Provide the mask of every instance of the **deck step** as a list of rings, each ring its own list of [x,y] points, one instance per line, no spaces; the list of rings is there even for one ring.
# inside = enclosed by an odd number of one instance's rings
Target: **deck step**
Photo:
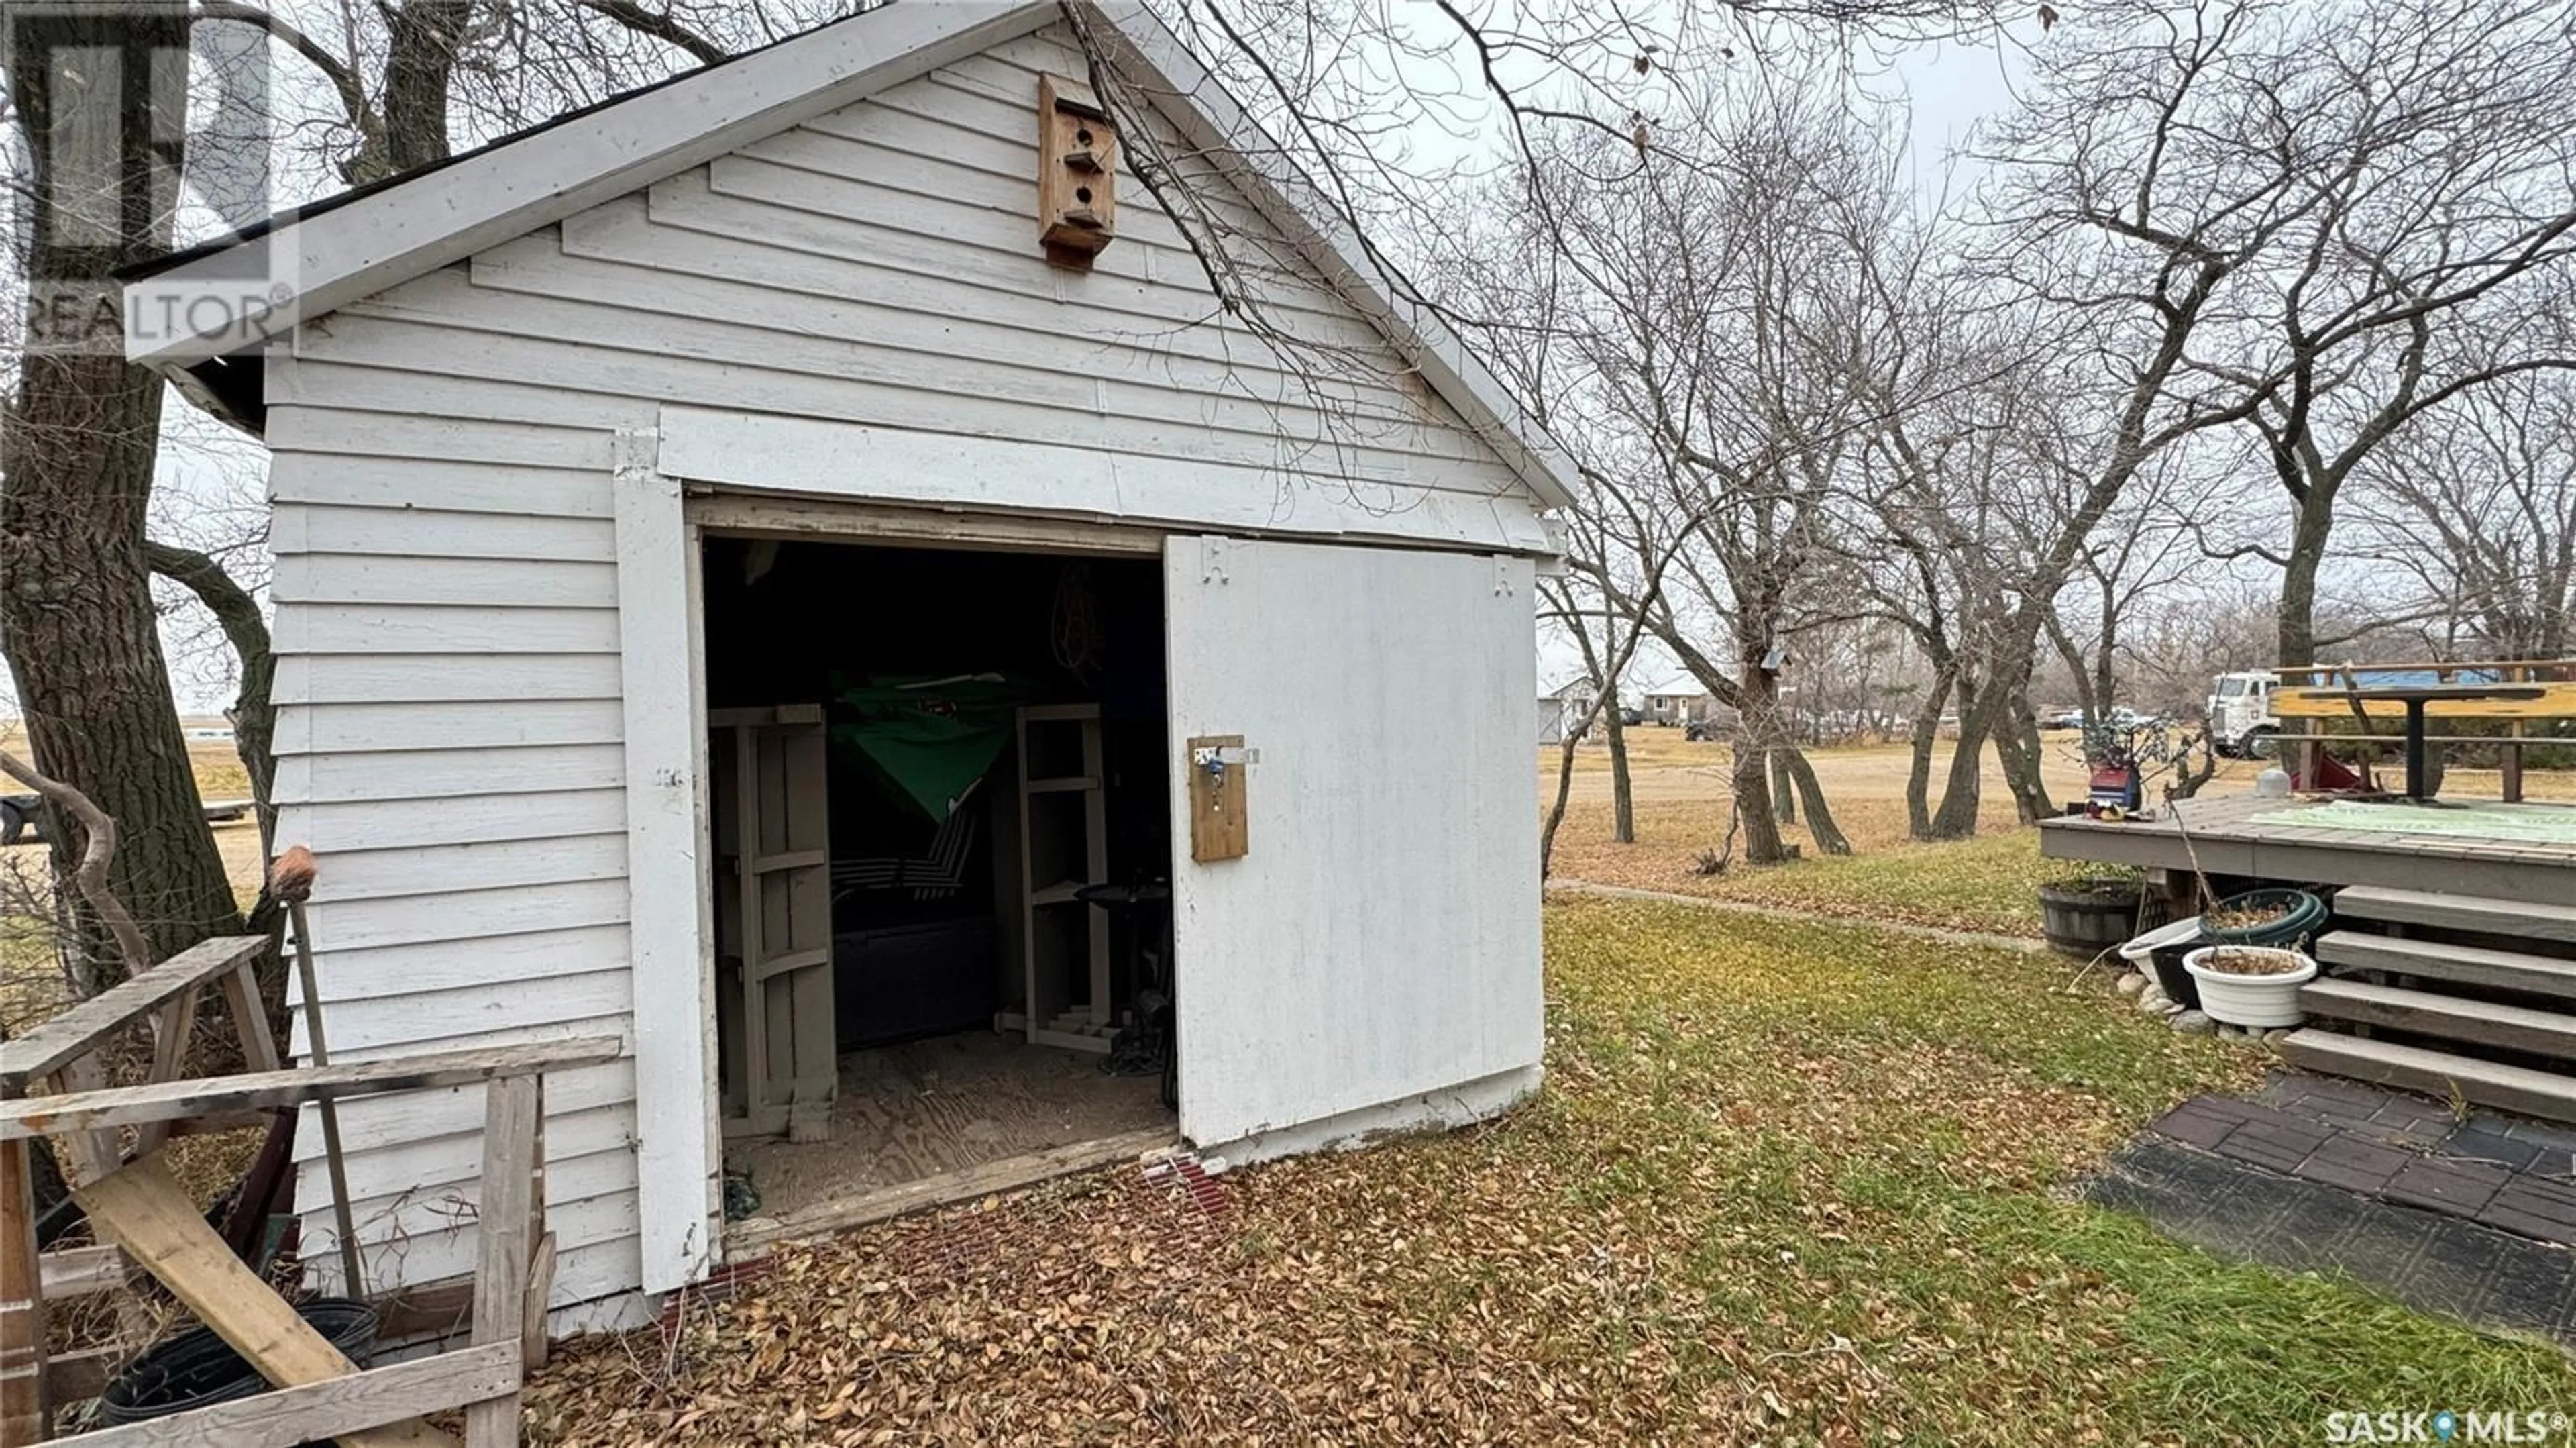
[[[2381,970],[2435,980],[2536,994],[2576,1001],[2576,960],[2356,931],[2332,931],[2315,941],[2315,955],[2321,962],[2342,967]]]
[[[2312,1027],[2296,1030],[2276,1043],[2285,1059],[2305,1069],[2410,1090],[2445,1099],[2457,1097],[2478,1105],[2565,1122],[2576,1122],[2576,1078],[2449,1053],[2344,1035]]]
[[[2359,981],[2320,978],[2301,988],[2300,1004],[2308,1013],[2472,1045],[2531,1053],[2576,1064],[2576,1015],[2492,1004],[2423,991],[2370,984]]]
[[[2335,896],[2332,907],[2337,916],[2430,927],[2490,933],[2576,945],[2576,905],[2558,905],[2370,886],[2349,886]]]

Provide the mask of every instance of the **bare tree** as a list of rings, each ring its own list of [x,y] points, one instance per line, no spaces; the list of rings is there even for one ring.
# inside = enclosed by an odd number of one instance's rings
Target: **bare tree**
[[[2019,153],[2026,213],[2131,255],[2131,275],[2206,276],[2170,391],[2250,428],[2293,512],[2286,543],[2244,545],[2282,568],[2279,661],[2313,663],[2317,588],[2344,485],[2375,449],[2446,398],[2526,371],[2576,366],[2576,345],[2551,297],[2576,242],[2576,137],[2564,124],[2567,95],[2576,94],[2576,11],[2535,0],[2409,0],[2363,7],[2201,3],[2181,12],[2148,0],[2122,0],[2078,10],[2041,51],[2047,84],[1998,150]],[[2175,299],[2135,283],[2066,297],[2081,306],[2130,312],[2151,328]]]
[[[2571,611],[2576,611],[2576,375],[2534,372],[2496,381],[2430,410],[2372,454],[2355,474],[2356,518],[2366,538],[2353,553],[2411,585],[2412,596],[2391,599],[2401,611],[2433,614],[2438,628],[2426,641],[2442,653],[2541,659],[2564,657],[2571,641]]]
[[[1797,746],[1781,684],[1795,670],[1800,629],[1854,616],[1830,595],[1832,508],[1870,403],[1859,381],[1867,354],[1891,343],[1869,281],[1875,248],[1908,244],[1885,141],[1782,84],[1750,102],[1710,100],[1690,152],[1658,157],[1629,176],[1595,182],[1558,202],[1553,227],[1577,301],[1567,307],[1561,377],[1576,431],[1627,510],[1655,521],[1649,530],[1617,517],[1601,520],[1634,553],[1665,549],[1671,569],[1662,603],[1623,597],[1616,579],[1599,579],[1734,718],[1734,795],[1749,861],[1786,858],[1774,794],[1793,793],[1820,849],[1848,850],[1812,769]],[[1558,172],[1600,176],[1608,169],[1595,153]],[[1775,792],[1770,773],[1776,760],[1790,788]]]

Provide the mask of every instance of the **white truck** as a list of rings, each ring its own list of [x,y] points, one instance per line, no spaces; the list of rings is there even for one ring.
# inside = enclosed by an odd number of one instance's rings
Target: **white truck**
[[[2215,751],[2228,757],[2269,757],[2280,726],[2271,709],[2276,677],[2269,670],[2219,674],[2206,704],[2210,743]]]

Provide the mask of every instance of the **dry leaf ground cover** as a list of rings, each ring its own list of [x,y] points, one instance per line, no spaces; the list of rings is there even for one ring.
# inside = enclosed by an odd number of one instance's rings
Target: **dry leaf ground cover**
[[[1566,901],[1549,908],[1549,1085],[1519,1112],[1477,1129],[1233,1172],[1215,1219],[1113,1173],[889,1225],[784,1256],[773,1274],[729,1301],[690,1308],[676,1331],[574,1344],[532,1386],[528,1423],[540,1443],[2208,1443],[2318,1442],[2328,1412],[2384,1407],[2576,1405],[2576,1379],[2554,1349],[2478,1337],[2328,1281],[2229,1267],[2071,1199],[2069,1182],[2177,1097],[2249,1082],[2262,1068],[2243,1048],[2153,1028],[2101,992],[2053,996],[2064,966],[2015,954],[1623,901]]]

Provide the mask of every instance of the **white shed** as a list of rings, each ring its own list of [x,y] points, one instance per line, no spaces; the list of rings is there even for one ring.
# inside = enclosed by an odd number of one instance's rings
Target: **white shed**
[[[1242,1160],[1496,1110],[1535,1087],[1542,1037],[1533,775],[1523,702],[1535,696],[1532,569],[1553,550],[1541,513],[1567,498],[1554,452],[1431,314],[1400,296],[1177,40],[1135,6],[1084,12],[1128,103],[1090,110],[1089,65],[1059,5],[892,4],[692,74],[166,262],[131,283],[130,318],[185,317],[254,243],[292,260],[295,285],[253,322],[131,334],[129,349],[270,446],[281,832],[323,860],[312,916],[331,1050],[347,1058],[616,1031],[631,1058],[550,1083],[545,1133],[559,1328],[625,1320],[726,1260],[728,1160],[776,1220],[825,1220],[831,1199],[1113,1119]],[[472,1198],[481,1104],[475,1093],[345,1109],[352,1195],[378,1278],[417,1286],[467,1270],[449,1198]],[[1235,257],[1269,313],[1343,360],[1330,377],[1296,376],[1215,298],[1182,234],[1127,163],[1142,148],[1236,234]],[[1117,126],[1111,242],[1086,264],[1040,247],[1044,126]],[[308,1260],[329,1263],[328,1187],[302,1132]],[[1154,1098],[1163,1059],[1176,1059],[1177,1115]]]

